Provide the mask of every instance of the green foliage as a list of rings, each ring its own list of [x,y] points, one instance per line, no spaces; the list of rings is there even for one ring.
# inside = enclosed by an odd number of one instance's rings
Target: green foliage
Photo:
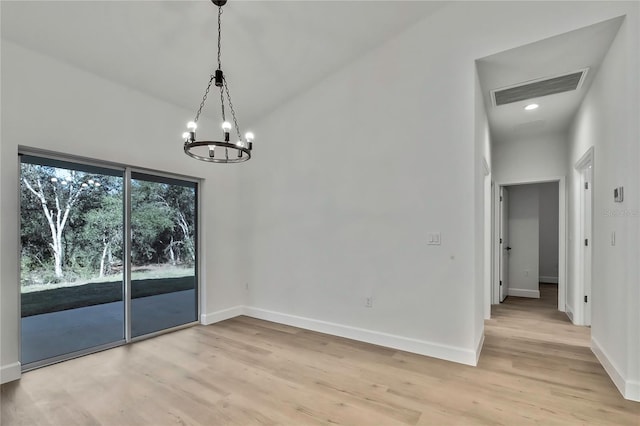
[[[112,273],[116,264],[121,264],[123,244],[123,203],[121,194],[109,194],[102,198],[100,206],[87,212],[84,216],[85,223],[81,235],[82,239],[76,246],[81,247],[81,253],[85,254],[82,264],[94,270],[101,268],[103,256],[106,261],[103,272],[107,274]]]
[[[132,262],[137,265],[143,265],[151,262],[160,263],[163,248],[167,243],[167,237],[173,233],[174,224],[171,218],[171,211],[170,207],[162,203],[159,198],[159,193],[166,185],[138,180],[132,180]]]
[[[121,273],[123,265],[123,216],[123,181],[121,177],[95,174],[41,165],[23,163],[21,171],[21,222],[20,229],[22,256],[21,261],[21,279],[22,285],[62,282],[91,279],[100,276]],[[168,263],[186,265],[193,265],[195,260],[195,192],[193,188],[141,180],[132,180],[131,215],[132,259],[133,265],[161,264]],[[49,222],[44,211],[42,200],[30,190],[25,181],[37,192],[41,191],[50,211],[61,212],[68,203],[72,202],[67,221],[62,231],[62,248],[61,252],[62,276],[54,274],[54,254],[51,224],[58,220],[57,215]],[[100,186],[81,184],[100,181]],[[68,184],[60,185],[63,178],[68,180]],[[74,200],[74,190],[79,193]]]

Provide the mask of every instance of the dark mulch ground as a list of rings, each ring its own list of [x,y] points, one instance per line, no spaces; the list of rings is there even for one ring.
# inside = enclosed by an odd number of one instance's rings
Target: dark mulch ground
[[[123,286],[121,282],[103,282],[71,287],[67,287],[22,294],[22,317],[71,309],[119,301],[123,300]],[[185,277],[157,279],[136,280],[132,282],[132,299],[161,294],[193,289],[195,288],[195,277]]]

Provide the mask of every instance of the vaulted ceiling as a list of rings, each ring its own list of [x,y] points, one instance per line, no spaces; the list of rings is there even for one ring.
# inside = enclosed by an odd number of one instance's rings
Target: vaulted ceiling
[[[216,65],[217,9],[209,0],[194,1],[1,1],[1,37],[27,48],[56,58],[97,75],[194,111],[198,107],[210,74]],[[223,9],[223,64],[235,106],[244,123],[249,124],[315,83],[443,6],[445,2],[361,1],[250,1],[230,0]]]
[[[193,1],[0,1],[2,38],[195,112],[216,62],[217,8],[208,0]],[[245,125],[249,125],[283,103],[420,20],[446,6],[446,2],[420,1],[252,1],[230,0],[223,9],[223,68],[228,79],[235,106]],[[494,141],[500,141],[566,129],[580,104],[621,23],[621,19],[614,19],[477,60],[479,75]],[[496,107],[491,103],[490,90],[589,67],[582,89],[537,99],[540,109],[533,111],[523,111],[526,101]]]

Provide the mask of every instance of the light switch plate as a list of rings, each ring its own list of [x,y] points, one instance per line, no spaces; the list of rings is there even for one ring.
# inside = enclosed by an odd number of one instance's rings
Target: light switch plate
[[[429,233],[428,236],[428,245],[441,245],[441,235],[438,231],[438,233]]]
[[[624,194],[623,187],[621,186],[614,189],[614,202],[623,202],[624,198]]]

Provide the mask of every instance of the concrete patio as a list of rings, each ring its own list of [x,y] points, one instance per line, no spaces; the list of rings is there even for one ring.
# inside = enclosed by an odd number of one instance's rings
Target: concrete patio
[[[124,340],[124,302],[121,301],[25,317],[21,321],[21,329],[22,343],[21,362],[23,366],[28,364],[57,356]],[[195,289],[175,292],[132,299],[131,311],[132,319],[132,336],[136,337],[195,321],[197,320],[197,302]]]

